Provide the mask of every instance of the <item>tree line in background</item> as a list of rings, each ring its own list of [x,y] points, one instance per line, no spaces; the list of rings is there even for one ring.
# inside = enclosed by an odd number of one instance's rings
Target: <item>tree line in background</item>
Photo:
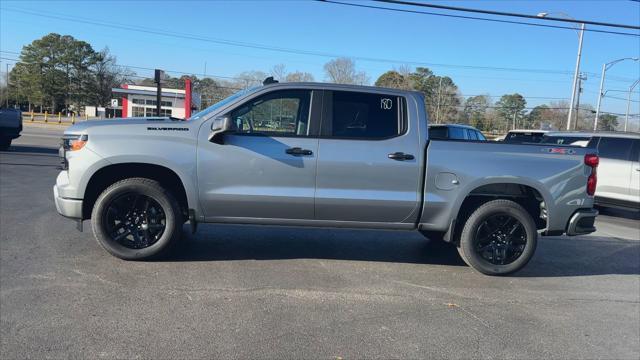
[[[111,89],[126,84],[155,86],[153,79],[138,76],[129,67],[118,65],[115,57],[106,49],[96,51],[88,43],[69,36],[52,33],[23,47],[19,60],[9,74],[9,88],[2,91],[2,105],[7,101],[26,110],[57,112],[79,112],[85,105],[108,106],[112,97]],[[431,123],[459,123],[468,124],[484,131],[503,131],[513,128],[542,129],[565,129],[569,104],[565,101],[552,102],[529,109],[525,98],[518,93],[502,95],[495,103],[490,95],[477,95],[464,98],[452,78],[435,74],[430,68],[403,66],[383,73],[375,80],[374,85],[423,92]],[[247,71],[227,80],[208,77],[199,78],[193,74],[167,78],[163,86],[169,88],[184,88],[186,79],[191,79],[194,92],[201,94],[201,107],[206,107],[242,89],[259,85],[269,75],[280,81],[295,82],[307,82],[315,80],[311,73],[299,71],[288,72],[285,65],[277,64],[268,73],[261,71]],[[334,83],[368,85],[371,80],[366,73],[357,69],[354,61],[348,58],[336,58],[324,64],[325,80]],[[577,124],[577,129],[591,129],[594,113],[589,105],[582,105]],[[599,127],[603,130],[613,130],[618,126],[617,116],[607,114],[600,116]]]

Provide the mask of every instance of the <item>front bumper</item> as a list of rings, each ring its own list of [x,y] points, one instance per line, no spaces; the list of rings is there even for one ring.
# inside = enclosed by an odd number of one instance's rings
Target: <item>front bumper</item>
[[[566,234],[570,236],[588,234],[596,231],[594,224],[595,219],[598,214],[598,211],[594,209],[582,209],[575,212],[570,219],[568,223]]]
[[[54,185],[53,189],[54,195],[54,200],[57,212],[61,215],[69,218],[80,219],[82,218],[82,200],[65,198],[61,197],[58,190],[58,185]]]

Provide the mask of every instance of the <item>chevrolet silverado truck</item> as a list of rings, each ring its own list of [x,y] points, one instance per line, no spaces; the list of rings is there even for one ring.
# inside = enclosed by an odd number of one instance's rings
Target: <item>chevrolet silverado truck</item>
[[[598,159],[594,149],[559,145],[516,145],[478,141],[430,141],[424,99],[420,92],[336,84],[267,82],[262,86],[239,92],[185,120],[153,117],[81,122],[66,129],[60,153],[64,164],[53,190],[58,213],[77,220],[80,231],[84,219],[90,219],[95,238],[106,251],[124,260],[141,260],[165,255],[178,240],[187,220],[195,233],[197,223],[220,223],[408,230],[419,231],[429,239],[454,243],[466,264],[487,275],[505,275],[523,268],[535,253],[538,235],[579,235],[593,232],[597,211],[593,209]]]

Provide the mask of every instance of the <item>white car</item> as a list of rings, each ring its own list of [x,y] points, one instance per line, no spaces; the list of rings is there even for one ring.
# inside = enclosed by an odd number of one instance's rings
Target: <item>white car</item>
[[[598,179],[595,199],[597,204],[604,206],[640,209],[640,133],[620,132],[549,132],[542,138],[542,143],[574,145],[597,148],[600,161],[598,169]]]

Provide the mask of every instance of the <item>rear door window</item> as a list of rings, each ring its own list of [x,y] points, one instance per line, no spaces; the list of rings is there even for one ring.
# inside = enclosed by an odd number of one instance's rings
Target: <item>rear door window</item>
[[[394,137],[404,132],[404,103],[401,97],[381,94],[340,91],[332,91],[332,98],[331,121],[323,122],[323,136],[329,136],[333,138],[372,139],[384,139]]]
[[[631,150],[633,143],[633,139],[627,138],[601,137],[598,147],[598,152],[600,157],[608,159],[625,160],[630,160]]]

